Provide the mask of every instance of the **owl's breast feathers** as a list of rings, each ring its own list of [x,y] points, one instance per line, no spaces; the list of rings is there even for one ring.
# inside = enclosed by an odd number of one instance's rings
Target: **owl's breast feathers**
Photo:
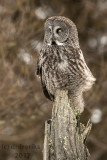
[[[45,91],[47,95],[48,92],[48,96],[53,95],[54,95],[55,89],[57,88],[61,88],[65,86],[69,86],[71,88],[75,89],[76,87],[78,88],[82,88],[82,92],[83,91],[90,89],[93,84],[95,80],[95,79],[92,74],[85,62],[81,49],[76,49],[70,46],[65,47],[65,46],[53,48],[52,47],[44,48],[41,51],[39,59],[37,65],[37,75],[40,75],[42,83],[43,88]]]

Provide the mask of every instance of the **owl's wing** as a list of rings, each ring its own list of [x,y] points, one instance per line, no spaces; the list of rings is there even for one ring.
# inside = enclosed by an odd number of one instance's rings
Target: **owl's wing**
[[[40,81],[42,74],[42,68],[40,64],[39,65],[39,60],[37,61],[36,72],[36,76],[38,81]]]
[[[48,91],[44,82],[42,80],[42,86],[44,95],[50,100],[53,101],[54,100],[54,96],[48,92]]]
[[[38,60],[37,65],[37,67],[36,74],[40,76],[41,76],[42,72],[42,68]]]
[[[41,77],[41,81],[44,94],[48,99],[52,101],[54,98],[54,96],[48,93],[46,86],[42,78],[42,67],[39,62],[38,60],[37,64],[37,68],[36,73],[39,78]]]
[[[37,62],[37,68],[36,73],[38,76],[42,76],[42,64],[44,60],[43,55],[43,53],[41,49],[40,52],[39,58]]]

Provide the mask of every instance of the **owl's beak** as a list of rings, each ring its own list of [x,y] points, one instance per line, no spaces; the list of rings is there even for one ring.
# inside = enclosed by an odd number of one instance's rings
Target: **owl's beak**
[[[51,41],[51,45],[56,45],[56,41],[54,36],[53,36]]]

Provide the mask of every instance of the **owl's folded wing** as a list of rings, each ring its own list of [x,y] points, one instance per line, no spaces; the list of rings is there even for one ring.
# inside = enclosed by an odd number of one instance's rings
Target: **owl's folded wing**
[[[39,65],[39,60],[37,63],[36,75],[37,75],[41,76],[42,72],[42,68],[40,64]]]
[[[54,96],[48,93],[46,86],[42,78],[41,79],[41,80],[43,91],[45,95],[48,99],[52,101],[54,98]],[[39,62],[40,62],[38,59],[37,66],[36,74],[38,78],[42,77],[42,64],[41,66]]]

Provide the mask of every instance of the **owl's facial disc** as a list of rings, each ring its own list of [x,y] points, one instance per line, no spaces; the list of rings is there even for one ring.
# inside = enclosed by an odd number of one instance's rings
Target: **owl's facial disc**
[[[53,45],[51,46],[56,45],[63,45],[63,43],[59,42],[57,39],[60,35],[62,31],[63,30],[59,27],[61,26],[57,26],[53,28],[51,27],[53,26],[49,26],[49,31],[51,35],[50,37],[50,41],[49,41],[48,45]]]
[[[61,22],[57,20],[55,21],[46,23],[45,28],[45,39],[44,39],[47,45],[53,46],[57,45],[58,46],[62,46],[66,44],[68,37],[69,30],[67,26],[64,22]]]

